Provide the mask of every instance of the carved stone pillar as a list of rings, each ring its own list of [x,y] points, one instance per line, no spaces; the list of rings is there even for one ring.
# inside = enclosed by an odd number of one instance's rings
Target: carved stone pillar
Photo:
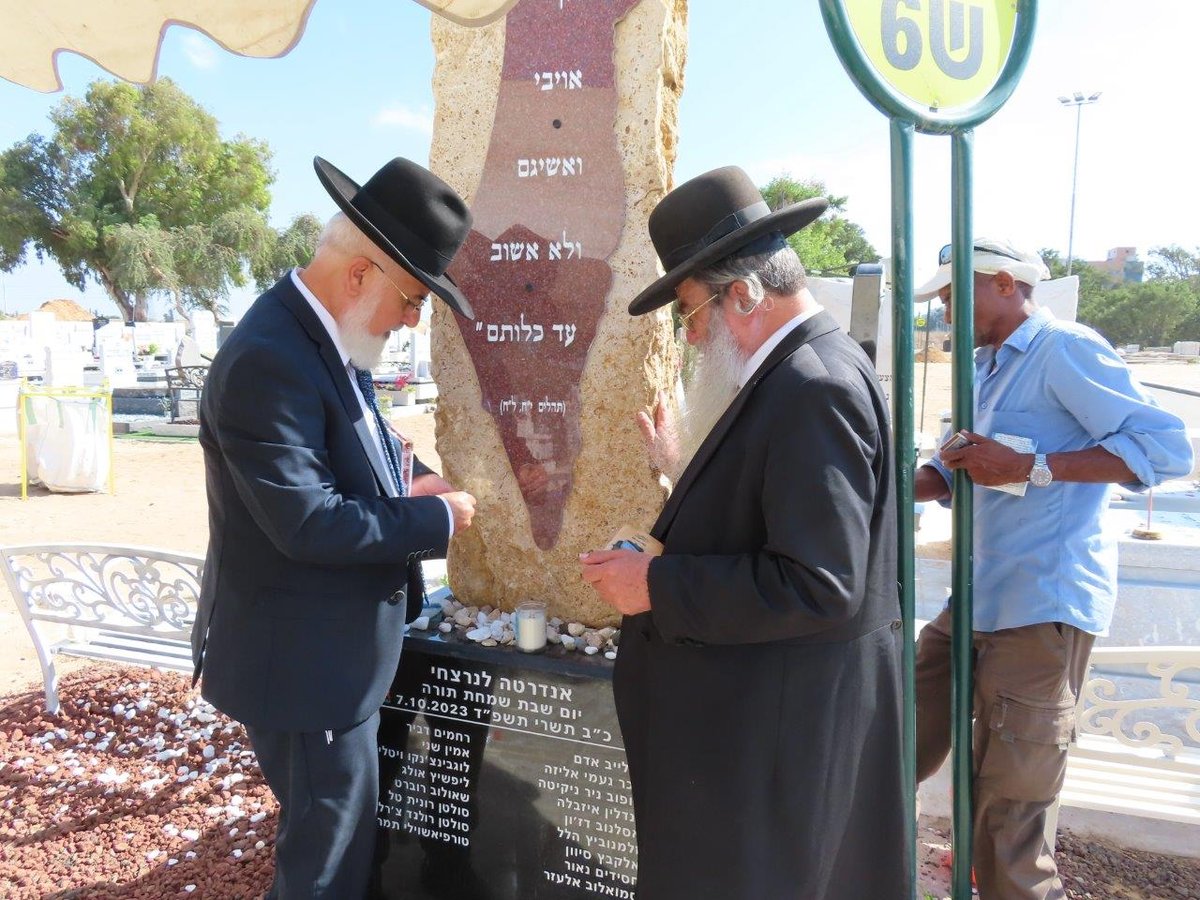
[[[649,467],[633,415],[674,379],[675,355],[667,314],[631,318],[625,310],[630,299],[656,276],[656,257],[647,235],[646,218],[670,185],[676,150],[676,123],[686,44],[686,0],[521,0],[502,20],[475,30],[434,19],[436,117],[430,168],[469,200],[475,227],[450,272],[469,297],[478,317],[470,323],[435,305],[432,354],[438,390],[438,451],[450,481],[480,498],[474,526],[452,542],[449,582],[463,602],[505,606],[530,597],[548,601],[553,614],[594,624],[615,623],[616,616],[579,581],[577,554],[602,544],[621,523],[649,527],[665,496]]]

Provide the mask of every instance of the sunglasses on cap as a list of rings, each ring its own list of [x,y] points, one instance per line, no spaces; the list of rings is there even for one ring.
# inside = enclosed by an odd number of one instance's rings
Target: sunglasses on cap
[[[986,253],[1010,259],[1021,262],[1020,257],[1016,256],[1009,252],[997,249],[994,247],[977,245],[972,248],[974,252]],[[938,264],[943,265],[950,264],[952,257],[952,244],[947,244],[940,249],[938,256]]]

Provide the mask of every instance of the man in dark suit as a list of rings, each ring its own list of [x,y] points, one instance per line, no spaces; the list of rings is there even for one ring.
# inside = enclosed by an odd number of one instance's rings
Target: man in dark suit
[[[625,617],[614,678],[615,698],[629,762],[638,838],[640,899],[884,900],[909,897],[907,858],[911,829],[904,813],[901,764],[900,627],[897,589],[893,470],[886,403],[870,361],[805,288],[805,270],[784,239],[821,215],[826,201],[810,200],[771,212],[744,171],[730,166],[695,178],[668,194],[649,218],[650,235],[667,273],[630,303],[631,314],[643,314],[674,300],[690,341],[702,350],[697,375],[689,387],[675,488],[651,532],[665,544],[661,557],[621,549],[583,554],[583,577]],[[661,407],[641,422],[654,455],[670,472],[675,454],[670,418]]]
[[[345,900],[365,896],[376,831],[378,710],[397,668],[405,624],[422,609],[419,560],[445,554],[451,534],[470,525],[476,503],[418,462],[408,463],[377,407],[370,375],[393,328],[415,325],[430,291],[470,318],[471,306],[444,272],[471,226],[467,208],[451,188],[421,167],[400,158],[388,163],[362,187],[318,157],[316,174],[342,210],[326,226],[311,264],[288,274],[256,301],[215,357],[202,397],[200,439],[205,456],[211,534],[192,644],[204,698],[245,725],[265,778],[281,804],[272,898],[324,897]]]

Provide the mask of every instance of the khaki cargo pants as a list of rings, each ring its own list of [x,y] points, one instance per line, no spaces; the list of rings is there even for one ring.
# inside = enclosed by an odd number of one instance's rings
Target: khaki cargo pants
[[[1063,784],[1069,743],[1074,739],[1075,709],[1095,637],[1068,624],[1045,623],[998,631],[974,633],[974,800],[973,865],[981,900],[1058,900],[1066,897],[1053,856],[1057,823],[1057,798]],[[939,769],[950,751],[951,615],[946,609],[921,632],[916,654],[917,778],[921,782]]]

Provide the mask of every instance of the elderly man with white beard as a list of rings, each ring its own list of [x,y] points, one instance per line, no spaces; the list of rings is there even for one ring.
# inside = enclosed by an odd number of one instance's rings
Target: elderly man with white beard
[[[281,805],[270,898],[359,898],[367,894],[375,843],[378,784],[377,734],[380,708],[399,661],[405,622],[416,618],[423,604],[420,559],[445,555],[450,535],[471,525],[476,501],[415,460],[409,466],[376,402],[371,374],[393,329],[417,324],[423,303],[433,294],[469,319],[473,310],[445,271],[468,233],[471,219],[464,202],[442,181],[411,161],[394,158],[361,187],[325,160],[315,159],[316,175],[341,209],[321,234],[315,256],[259,297],[215,356],[202,397],[200,440],[205,457],[210,539],[191,644],[204,698],[244,724],[265,779]]]
[[[886,402],[869,359],[817,303],[806,286],[805,270],[785,238],[819,217],[826,201],[812,200],[771,211],[743,170],[728,166],[687,181],[665,197],[649,218],[650,235],[666,273],[630,303],[631,314],[645,314],[674,300],[689,342],[701,348],[678,443],[663,404],[640,420],[653,462],[675,477],[674,489],[651,532],[665,547],[658,557],[624,549],[582,554],[582,576],[624,617],[613,690],[629,763],[638,832],[638,900],[907,898],[910,825],[904,814],[901,761],[900,626],[896,571],[894,488]]]

